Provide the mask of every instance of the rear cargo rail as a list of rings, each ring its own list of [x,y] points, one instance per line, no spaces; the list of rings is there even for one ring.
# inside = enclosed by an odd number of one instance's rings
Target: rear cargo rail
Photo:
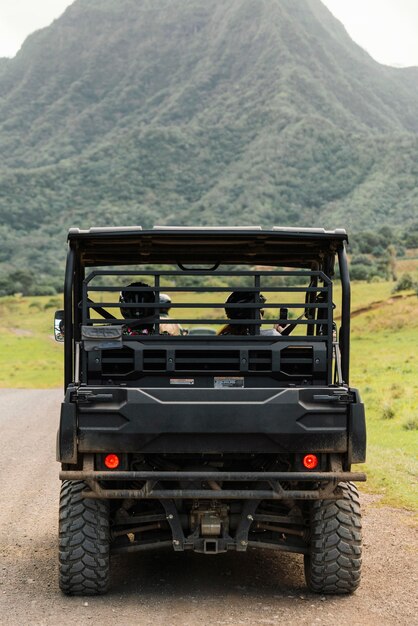
[[[82,284],[81,322],[76,339],[82,346],[79,380],[83,384],[126,384],[130,386],[164,386],[168,374],[176,385],[174,375],[181,377],[178,384],[187,384],[187,377],[197,375],[192,384],[206,386],[213,383],[206,377],[217,374],[217,385],[241,385],[239,381],[222,381],[222,376],[240,375],[249,376],[261,386],[331,384],[337,375],[333,370],[333,358],[336,348],[333,319],[332,282],[322,271],[301,270],[217,271],[199,270],[147,271],[95,270],[87,276]],[[137,302],[120,302],[122,293],[126,299],[140,299],[141,319],[134,318],[139,306]],[[237,295],[248,302],[227,302]],[[170,318],[166,313],[166,297],[170,298]]]

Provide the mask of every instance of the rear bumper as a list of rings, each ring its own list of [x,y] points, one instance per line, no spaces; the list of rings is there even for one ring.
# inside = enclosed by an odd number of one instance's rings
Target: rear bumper
[[[366,481],[365,473],[355,472],[243,472],[193,471],[170,472],[152,471],[95,471],[88,468],[81,471],[66,470],[60,473],[60,480],[84,480],[89,487],[84,493],[84,497],[120,499],[124,498],[168,500],[177,499],[232,500],[230,499],[263,500],[298,499],[304,500],[333,499],[339,496],[339,483],[350,481]],[[136,489],[119,486],[125,482],[129,485],[133,482],[142,482],[143,486]],[[211,485],[216,484],[216,489],[204,488],[206,481]],[[119,484],[117,489],[108,484],[115,481]]]

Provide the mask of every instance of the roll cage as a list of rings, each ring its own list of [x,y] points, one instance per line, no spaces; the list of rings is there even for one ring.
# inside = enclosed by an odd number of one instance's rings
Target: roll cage
[[[325,377],[315,381],[330,385],[338,375],[338,382],[348,384],[349,377],[350,288],[346,251],[347,234],[343,230],[327,231],[320,229],[214,229],[156,228],[149,230],[129,228],[70,229],[64,291],[65,309],[65,389],[72,382],[88,384],[93,357],[88,348],[80,352],[81,342],[93,350],[105,345],[105,335],[113,334],[113,340],[132,347],[139,337],[122,335],[120,329],[137,321],[121,317],[118,295],[121,290],[151,290],[156,302],[144,306],[150,309],[149,321],[153,323],[156,332],[146,337],[141,336],[141,342],[155,346],[163,342],[165,347],[158,367],[173,371],[180,371],[172,367],[170,342],[178,343],[179,338],[159,335],[159,327],[161,323],[159,293],[169,291],[172,299],[171,321],[191,328],[197,325],[210,325],[218,330],[224,324],[249,328],[246,343],[265,341],[261,330],[276,323],[286,328],[279,339],[284,348],[302,342],[302,331],[313,350],[310,355],[298,355],[302,360],[311,359],[313,363],[323,356],[316,355],[320,345],[326,345],[326,360]],[[337,257],[342,287],[341,322],[338,347],[341,355],[337,371],[332,372],[334,330],[332,280]],[[254,303],[240,304],[247,317],[229,321],[225,300],[234,288],[254,294]],[[233,342],[238,337],[213,335],[205,337],[205,345],[215,353],[217,347]],[[193,347],[194,342],[203,340],[199,333],[181,337],[182,345]],[[222,355],[215,362],[215,369],[228,371],[228,364],[222,361]],[[150,287],[128,287],[139,276]],[[258,295],[262,292],[268,298],[265,304],[258,303]],[[202,300],[202,293],[213,295],[211,303]],[[278,346],[276,364],[285,354]],[[284,311],[290,311],[291,317],[279,317]],[[175,301],[178,294],[183,294],[183,301]],[[315,377],[314,365],[311,372],[312,384]],[[260,313],[261,307],[266,311],[266,319]],[[195,358],[191,350],[189,361]],[[137,351],[133,360],[139,361]]]

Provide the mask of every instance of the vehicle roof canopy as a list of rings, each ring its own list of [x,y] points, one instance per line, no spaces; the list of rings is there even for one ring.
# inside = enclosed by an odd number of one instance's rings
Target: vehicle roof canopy
[[[263,229],[259,227],[222,227],[218,228],[180,227],[156,227],[147,230],[137,227],[126,227],[92,228],[85,230],[71,228],[67,237],[71,246],[76,248],[82,266],[100,266],[154,264],[178,264],[190,267],[197,265],[208,264],[214,265],[219,263],[261,265],[285,265],[293,267],[310,267],[312,263],[319,262],[326,257],[333,256],[348,238],[344,229],[328,230],[320,228],[292,228],[274,227],[270,229]]]

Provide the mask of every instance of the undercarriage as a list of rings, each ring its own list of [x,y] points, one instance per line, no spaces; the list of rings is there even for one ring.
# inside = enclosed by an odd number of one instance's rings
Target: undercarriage
[[[341,460],[335,455],[324,455],[320,462],[327,472],[294,471],[301,461],[294,455],[243,455],[129,455],[125,462],[129,469],[121,470],[96,469],[103,466],[103,455],[85,455],[82,470],[63,470],[60,476],[63,480],[82,481],[84,485],[82,496],[89,499],[105,499],[110,501],[110,520],[111,552],[129,552],[170,546],[176,551],[190,550],[207,554],[215,554],[231,550],[244,551],[249,547],[268,547],[278,550],[307,554],[310,537],[309,527],[310,503],[314,500],[337,500],[341,495],[342,481],[365,480],[364,473],[342,471]]]

